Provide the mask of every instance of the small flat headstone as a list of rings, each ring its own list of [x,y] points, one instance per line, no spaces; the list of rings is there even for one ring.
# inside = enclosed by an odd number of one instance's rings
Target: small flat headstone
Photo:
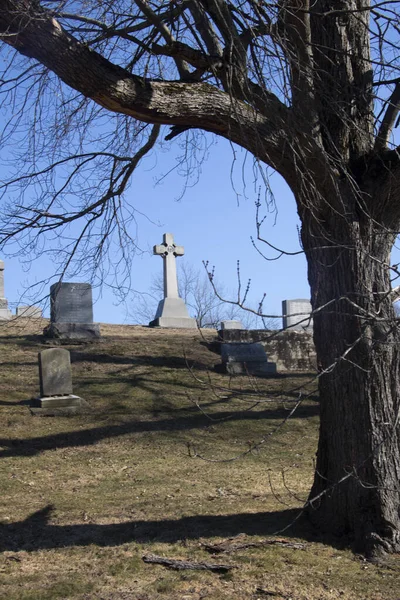
[[[40,396],[32,400],[31,413],[38,416],[59,416],[84,412],[90,408],[87,402],[78,396],[73,394],[70,355],[68,350],[60,348],[50,348],[40,352],[38,356],[39,360]]]
[[[50,348],[40,352],[38,356],[39,360],[40,394],[43,397],[59,396],[71,394],[73,390],[72,385],[72,380],[70,359],[70,355],[69,351],[61,348]]]
[[[223,320],[225,321],[221,321],[221,330],[229,330],[233,329],[233,330],[237,329],[241,330],[244,329],[243,324],[238,320]]]
[[[276,364],[268,361],[263,345],[260,343],[221,343],[221,353],[222,363],[229,374],[271,375],[276,374]]]
[[[16,312],[16,316],[26,318],[41,318],[42,316],[42,311],[40,307],[29,305],[21,305],[17,307]]]

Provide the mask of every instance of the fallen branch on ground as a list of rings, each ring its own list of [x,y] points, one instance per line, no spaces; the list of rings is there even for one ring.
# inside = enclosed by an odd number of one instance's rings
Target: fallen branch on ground
[[[265,539],[257,542],[250,541],[246,541],[246,537],[243,533],[236,536],[215,544],[202,544],[204,549],[214,554],[221,553],[230,553],[241,549],[259,547],[270,545],[275,545],[283,547],[286,547],[298,550],[303,550],[306,548],[306,544],[292,542],[286,539],[282,538]]]
[[[171,559],[155,555],[144,555],[142,558],[144,562],[149,563],[162,565],[168,568],[179,570],[189,569],[196,570],[210,570],[216,572],[223,572],[223,573],[238,567],[234,565],[229,565],[212,563],[202,562],[192,562],[183,560]]]

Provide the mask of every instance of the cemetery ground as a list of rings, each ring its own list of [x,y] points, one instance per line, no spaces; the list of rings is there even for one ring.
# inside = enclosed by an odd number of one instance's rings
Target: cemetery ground
[[[384,564],[372,564],[353,554],[345,539],[326,539],[298,516],[311,484],[318,431],[318,400],[313,372],[270,379],[232,378],[211,371],[220,358],[209,346],[216,332],[203,330],[203,337],[195,330],[160,330],[129,326],[101,326],[103,340],[91,344],[63,345],[71,351],[74,392],[88,401],[93,409],[88,414],[51,418],[31,416],[26,402],[39,392],[37,353],[47,347],[40,335],[44,322],[21,320],[1,324],[0,469],[1,508],[0,521],[0,597],[9,600],[97,599],[112,600],[271,598],[278,600],[372,599],[377,600],[400,598],[399,556]],[[192,562],[235,566],[226,572],[207,570],[174,570],[142,560],[152,556]],[[302,386],[310,393],[288,422],[284,423]],[[237,456],[262,439],[266,441],[240,459],[227,462],[209,462],[199,457],[222,460]],[[254,408],[256,389],[262,393]]]

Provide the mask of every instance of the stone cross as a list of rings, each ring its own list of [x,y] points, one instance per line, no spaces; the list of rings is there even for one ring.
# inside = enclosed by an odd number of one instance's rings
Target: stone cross
[[[153,249],[153,253],[162,257],[164,261],[163,265],[164,287],[164,298],[179,298],[178,289],[176,263],[176,257],[185,255],[183,246],[174,245],[173,234],[167,233],[163,235],[163,243],[160,245],[155,245]]]

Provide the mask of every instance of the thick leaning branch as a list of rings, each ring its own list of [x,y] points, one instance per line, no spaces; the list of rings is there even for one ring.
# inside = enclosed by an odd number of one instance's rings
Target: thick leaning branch
[[[232,100],[228,94],[207,83],[201,83],[149,80],[133,74],[106,59],[69,34],[45,11],[27,0],[4,0],[0,16],[0,39],[24,55],[37,60],[56,74],[63,82],[110,111],[128,115],[144,122],[200,128],[220,135],[240,144],[282,173],[289,167],[290,161],[286,154],[286,142],[289,132],[285,126],[289,119],[289,109],[271,94],[266,101],[266,109],[270,113],[268,118],[244,102]]]
[[[382,120],[380,128],[375,143],[375,150],[378,151],[385,149],[389,142],[398,115],[400,111],[400,81],[397,81],[395,88],[390,97],[387,103],[387,107],[386,112]]]

